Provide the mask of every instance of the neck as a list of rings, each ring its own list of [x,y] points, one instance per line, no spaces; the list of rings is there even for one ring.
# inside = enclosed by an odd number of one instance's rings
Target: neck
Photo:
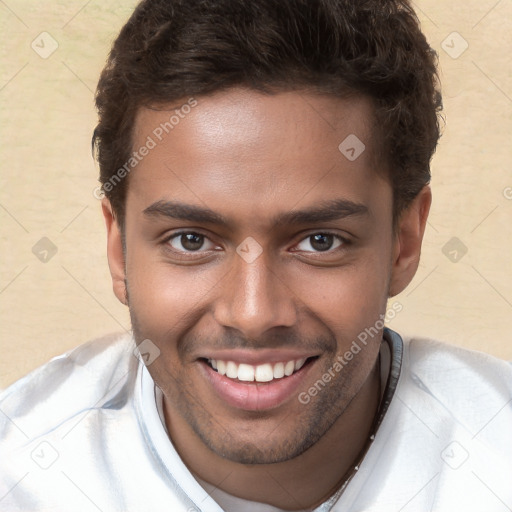
[[[174,444],[182,459],[194,475],[231,495],[250,501],[264,503],[286,510],[298,510],[311,509],[325,501],[342,485],[357,463],[370,435],[372,427],[380,403],[380,368],[378,358],[376,363],[364,384],[343,413],[324,436],[310,448],[299,456],[285,462],[272,464],[246,465],[228,460],[211,451],[196,435],[182,418],[175,415],[170,419],[164,398],[164,407],[166,422]]]

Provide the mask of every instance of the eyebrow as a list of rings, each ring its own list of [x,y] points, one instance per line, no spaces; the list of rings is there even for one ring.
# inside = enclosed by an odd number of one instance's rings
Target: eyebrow
[[[273,224],[278,226],[285,225],[309,224],[339,220],[348,217],[368,216],[369,212],[368,207],[363,204],[344,199],[335,199],[322,202],[317,206],[301,210],[286,212],[277,215],[273,220]],[[142,211],[144,215],[152,217],[161,217],[193,222],[218,225],[229,228],[231,224],[225,217],[208,208],[172,201],[159,200]]]
[[[286,212],[278,215],[274,221],[276,225],[289,224],[308,224],[340,220],[347,217],[361,216],[365,216],[369,214],[368,207],[363,204],[344,199],[333,199],[335,200],[323,201],[317,206],[301,210]]]
[[[222,215],[218,214],[210,209],[178,202],[159,200],[142,211],[145,215],[155,217],[164,217],[187,221],[202,223],[207,223],[221,225],[225,227],[229,227],[229,222]]]

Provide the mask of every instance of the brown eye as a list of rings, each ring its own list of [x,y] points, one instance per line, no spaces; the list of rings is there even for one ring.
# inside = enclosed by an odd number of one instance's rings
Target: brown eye
[[[310,252],[325,252],[338,247],[342,245],[342,240],[337,236],[332,234],[326,233],[318,233],[309,236],[303,240],[296,246],[299,251]]]
[[[313,248],[318,251],[324,251],[328,250],[333,247],[334,239],[332,235],[321,234],[317,234],[310,237],[310,243]]]
[[[205,236],[194,232],[187,233],[179,233],[170,238],[168,243],[170,244],[173,249],[179,252],[195,252],[204,249],[208,250],[213,248],[214,246]]]

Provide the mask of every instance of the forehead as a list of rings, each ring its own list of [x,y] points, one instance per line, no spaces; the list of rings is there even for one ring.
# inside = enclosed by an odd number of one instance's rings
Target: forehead
[[[189,98],[160,109],[141,109],[137,116],[134,129],[134,151],[146,146],[151,148],[130,175],[127,207],[132,199],[142,208],[158,200],[177,200],[191,204],[206,206],[212,210],[249,219],[266,211],[274,213],[300,205],[341,198],[355,202],[371,202],[389,186],[375,165],[372,132],[373,117],[370,101],[360,97],[341,99],[296,91],[268,94],[242,89],[232,89],[209,97]]]

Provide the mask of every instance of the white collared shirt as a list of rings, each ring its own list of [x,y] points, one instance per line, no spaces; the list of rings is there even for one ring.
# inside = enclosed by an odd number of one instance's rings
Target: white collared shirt
[[[268,505],[250,503],[212,489],[210,484],[196,480],[183,463],[170,441],[161,416],[161,394],[144,365],[133,355],[134,343],[129,335],[101,338],[51,360],[0,394],[0,511],[67,511],[235,512],[267,512]],[[345,488],[315,510],[319,512],[455,512],[500,512],[512,508],[512,365],[493,357],[426,339],[404,340],[400,372],[390,370],[392,360],[383,348],[383,368],[397,377],[396,389],[389,391],[390,402],[365,456]]]

